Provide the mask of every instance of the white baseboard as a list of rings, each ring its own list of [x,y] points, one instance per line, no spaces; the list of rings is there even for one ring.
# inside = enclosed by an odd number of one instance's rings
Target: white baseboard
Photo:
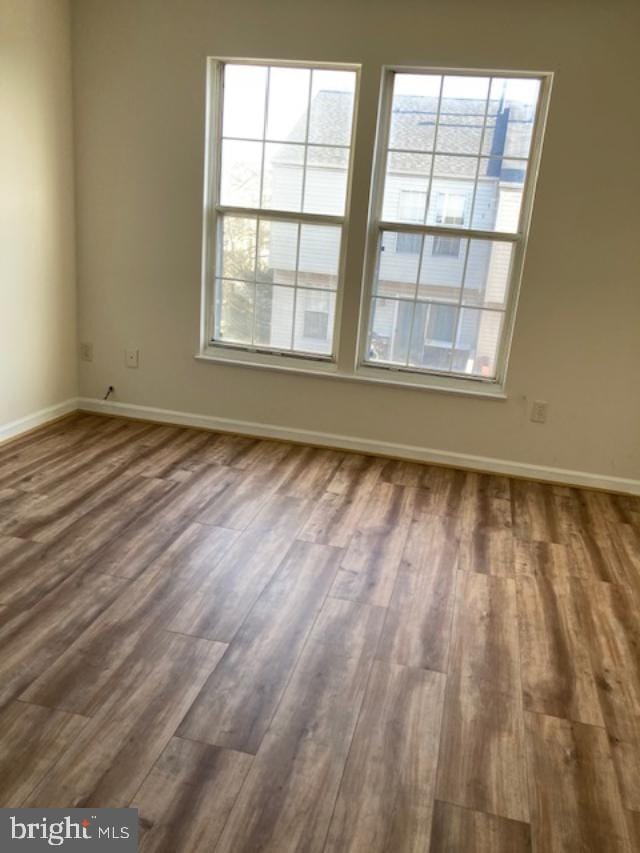
[[[224,418],[89,398],[79,398],[78,407],[84,410],[160,422],[242,434],[255,437],[277,439],[404,459],[453,467],[617,492],[640,495],[640,480],[636,480],[486,457],[341,435]]]
[[[0,443],[12,438],[17,437],[49,422],[57,419],[78,409],[79,407],[78,398],[70,398],[70,399],[46,408],[40,410],[34,413],[5,424],[0,424]]]

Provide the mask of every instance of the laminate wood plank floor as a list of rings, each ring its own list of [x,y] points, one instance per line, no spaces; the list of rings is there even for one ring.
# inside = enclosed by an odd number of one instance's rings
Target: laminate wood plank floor
[[[148,853],[221,853],[355,851],[438,853],[633,851],[640,849],[640,499],[285,443],[78,413],[0,448],[0,806],[134,806],[140,810],[140,849]]]

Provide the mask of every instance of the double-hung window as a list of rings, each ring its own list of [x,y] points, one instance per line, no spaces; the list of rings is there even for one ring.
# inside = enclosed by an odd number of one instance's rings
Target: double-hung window
[[[438,374],[491,381],[502,379],[531,204],[532,178],[539,150],[533,146],[543,78],[492,74],[412,72],[397,70],[386,73],[383,93],[380,137],[370,231],[370,254],[362,323],[366,324],[359,364],[416,374]]]
[[[334,357],[342,281],[344,237],[351,172],[351,155],[357,71],[352,67],[229,61],[215,62],[210,84],[214,90],[211,105],[210,188],[208,282],[214,284],[208,300],[207,333],[210,346],[328,360]]]
[[[369,120],[354,152],[355,115],[360,72],[359,66],[214,58],[210,63],[203,291],[202,353],[210,357],[297,370],[332,372],[335,376],[501,394],[511,339],[551,79],[549,74],[384,68],[376,140]],[[352,160],[375,148],[368,214],[362,185],[357,194],[359,207],[349,214]],[[346,265],[348,221],[361,228],[368,222],[367,248],[363,256],[361,238],[351,241]],[[343,288],[350,292],[349,311],[341,322]]]

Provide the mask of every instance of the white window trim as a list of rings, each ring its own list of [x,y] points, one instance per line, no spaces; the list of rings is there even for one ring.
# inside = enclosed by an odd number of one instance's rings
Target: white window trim
[[[413,377],[415,384],[433,388],[434,381],[441,387],[453,390],[468,386],[470,382],[504,393],[507,367],[511,346],[527,245],[553,78],[553,72],[518,71],[432,67],[397,66],[383,66],[381,84],[378,123],[370,201],[369,219],[359,318],[356,375],[368,376],[373,373],[389,371],[394,374],[408,374]],[[393,78],[396,73],[472,76],[539,79],[541,84],[534,123],[518,229],[514,233],[435,225],[419,225],[385,221],[382,217],[382,209],[390,128],[393,91]],[[444,373],[367,361],[368,334],[379,243],[385,230],[394,231],[400,230],[416,233],[470,238],[481,237],[512,242],[513,248],[509,273],[509,291],[505,308],[501,343],[497,357],[495,378]]]
[[[354,261],[349,254],[349,232],[354,164],[358,143],[356,134],[361,84],[361,66],[354,63],[332,63],[313,61],[225,57],[208,57],[207,62],[204,204],[202,254],[200,345],[195,357],[200,362],[336,380],[447,393],[498,400],[506,400],[505,381],[536,185],[553,78],[553,72],[438,67],[383,66],[371,187],[365,257]],[[389,82],[395,72],[475,75],[539,78],[541,85],[521,213],[520,243],[517,235],[475,231],[477,235],[510,240],[517,246],[513,254],[509,296],[496,379],[423,372],[390,365],[369,366],[362,358],[368,335],[368,317],[379,230],[397,228],[397,223],[385,223],[381,218],[382,191],[388,134],[389,121],[391,88]],[[313,356],[290,352],[282,353],[220,343],[212,344],[209,334],[216,265],[215,240],[218,213],[225,210],[216,205],[220,166],[221,145],[216,146],[222,113],[221,73],[224,63],[273,65],[287,67],[308,67],[356,71],[353,120],[345,210],[345,217],[324,217],[328,223],[341,224],[343,229],[336,301],[333,357]],[[342,322],[343,293],[347,285],[344,272],[349,265],[361,271],[359,323],[355,329]],[[303,221],[305,214],[249,208],[244,211],[249,215]],[[465,229],[428,226],[442,236],[468,237]],[[340,355],[343,350],[356,352],[355,364],[349,366]],[[402,223],[402,230],[413,230],[413,226]],[[365,137],[361,143],[365,149],[371,140]],[[417,225],[415,230],[422,234],[426,228]],[[242,208],[233,208],[233,212],[242,213]]]
[[[209,57],[207,61],[205,166],[201,298],[200,343],[199,356],[216,357],[245,364],[278,366],[281,359],[313,364],[322,370],[326,364],[334,365],[338,362],[342,325],[342,314],[353,170],[361,68],[360,64],[228,57]],[[223,103],[223,74],[225,64],[263,65],[267,66],[338,70],[355,72],[354,104],[349,153],[344,216],[338,216],[235,206],[221,205],[219,195],[222,151],[221,138]],[[329,354],[309,354],[286,350],[279,352],[275,349],[213,340],[213,312],[218,246],[219,221],[225,214],[312,224],[335,225],[341,227],[341,242],[338,269],[338,286],[336,292],[333,337],[333,352]]]

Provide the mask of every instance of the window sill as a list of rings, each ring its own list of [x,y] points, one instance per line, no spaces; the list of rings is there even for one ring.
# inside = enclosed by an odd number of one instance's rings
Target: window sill
[[[327,378],[343,381],[431,391],[462,396],[500,400],[506,400],[507,396],[501,383],[473,379],[451,378],[443,376],[414,374],[390,368],[379,368],[361,365],[353,372],[340,371],[335,363],[330,361],[281,356],[235,350],[226,350],[216,347],[208,347],[195,355],[197,361],[258,369],[284,373]]]

